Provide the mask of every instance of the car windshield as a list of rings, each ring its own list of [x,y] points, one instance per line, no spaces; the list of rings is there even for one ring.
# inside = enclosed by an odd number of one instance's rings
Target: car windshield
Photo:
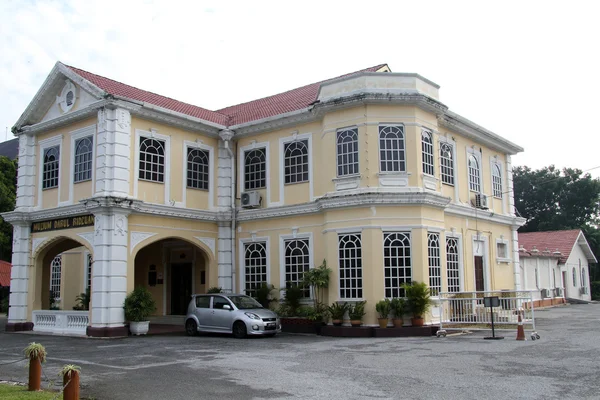
[[[252,309],[263,308],[261,304],[251,297],[245,296],[231,296],[229,298],[238,309]]]

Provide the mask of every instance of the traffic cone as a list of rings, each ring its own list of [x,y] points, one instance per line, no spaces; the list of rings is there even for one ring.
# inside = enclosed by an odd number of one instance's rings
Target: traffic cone
[[[516,340],[520,341],[524,341],[526,340],[523,325],[521,314],[520,312],[518,315],[518,323],[517,336]]]

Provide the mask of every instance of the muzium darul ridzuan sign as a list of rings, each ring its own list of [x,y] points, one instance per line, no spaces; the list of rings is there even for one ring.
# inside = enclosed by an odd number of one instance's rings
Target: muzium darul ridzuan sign
[[[89,226],[93,226],[95,221],[93,215],[86,215],[82,216],[78,216],[36,222],[32,223],[31,228],[32,233],[49,231],[65,229],[77,228]]]

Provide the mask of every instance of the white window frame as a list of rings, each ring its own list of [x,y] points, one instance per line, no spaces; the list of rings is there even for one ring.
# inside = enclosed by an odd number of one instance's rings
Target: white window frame
[[[510,241],[507,239],[505,239],[502,237],[495,239],[496,247],[496,262],[499,263],[510,263],[512,260],[510,256],[511,252],[510,245]],[[499,245],[504,245],[506,249],[506,255],[507,256],[503,257],[500,256]]]
[[[483,258],[484,286],[484,290],[487,291],[491,290],[491,279],[489,251],[489,240],[487,236],[474,234],[472,237],[472,248],[473,250],[472,255],[473,259],[472,262],[473,268],[472,272],[473,284],[473,291],[477,290],[475,285],[476,279],[474,257],[477,256],[482,256]],[[482,242],[482,245],[478,244]],[[479,248],[480,245],[483,248]]]
[[[85,293],[85,292],[88,288],[88,281],[90,284],[89,288],[91,293],[92,274],[93,262],[93,258],[90,252],[86,250],[83,252],[84,262],[84,269],[83,291],[81,291]],[[89,262],[91,257],[92,258],[91,263]]]
[[[279,138],[279,145],[279,201],[276,203],[280,205],[285,205],[285,153],[284,155],[285,144],[296,141],[308,140],[308,164],[309,182],[299,182],[294,184],[308,183],[309,187],[309,197],[310,201],[314,201],[314,187],[313,162],[312,133],[306,133],[304,134],[294,134],[290,136]]]
[[[439,162],[440,164],[440,176],[441,174],[441,168],[442,164],[440,151],[442,143],[449,145],[452,149],[453,160],[453,179],[454,183],[451,185],[442,181],[442,184],[454,187],[454,201],[458,203],[459,201],[459,184],[458,175],[457,146],[455,141],[444,136],[438,136],[439,140],[438,147],[438,154],[440,158]]]
[[[384,291],[383,296],[385,298],[392,298],[393,297],[388,297],[386,291],[388,287],[385,282],[385,268],[386,270],[385,261],[386,257],[385,253],[386,247],[386,235],[393,234],[400,234],[407,235],[409,243],[410,255],[408,259],[410,263],[410,276],[404,278],[404,283],[408,282],[412,282],[413,278],[414,267],[413,262],[413,254],[412,241],[413,237],[411,229],[401,230],[403,229],[395,229],[393,230],[383,230],[382,235],[382,258],[384,262],[382,267],[383,269],[383,287]],[[395,288],[390,285],[390,289],[392,292]],[[402,291],[401,287],[398,287],[399,293]],[[401,267],[394,267],[399,269]],[[401,278],[398,276],[399,280]]]
[[[502,199],[504,190],[503,189],[503,185],[502,166],[500,163],[492,161],[490,168],[491,172],[492,192],[493,197],[498,199]],[[499,189],[496,187],[498,186],[495,178],[499,178]],[[496,170],[499,174],[497,177],[495,174]]]
[[[238,250],[239,279],[238,283],[240,292],[245,290],[245,267],[246,269],[245,260],[245,245],[252,243],[264,242],[265,243],[267,259],[266,260],[267,284],[271,284],[271,267],[270,263],[271,257],[270,244],[270,240],[269,236],[257,237],[253,235],[251,238],[240,239],[238,242],[239,244]]]
[[[50,275],[49,290],[50,292],[54,291],[55,293],[58,292],[58,296],[53,299],[57,302],[60,301],[62,296],[62,256],[63,255],[59,254],[51,260],[50,265]],[[55,268],[56,268],[54,264],[57,259],[60,260],[59,265],[60,269],[56,273]],[[57,287],[54,282],[55,280],[55,274],[58,275],[58,290],[52,290]]]
[[[480,152],[471,147],[467,147],[466,152],[467,153],[466,160],[467,184],[470,192],[477,193],[484,193],[483,174],[482,156]],[[479,191],[473,190],[471,187],[471,179],[469,161],[471,155],[473,155],[477,161],[479,169]]]
[[[160,134],[155,130],[147,131],[136,129],[135,132],[135,149],[134,172],[134,198],[138,198],[138,187],[140,181],[153,184],[164,185],[164,204],[170,204],[171,162],[170,151],[171,141],[170,136]],[[139,166],[140,156],[139,151],[141,138],[148,138],[160,140],[165,143],[165,161],[164,182],[157,182],[142,180],[139,179]]]
[[[337,266],[338,286],[338,300],[351,301],[362,301],[364,297],[365,285],[364,287],[365,282],[364,267],[363,262],[364,258],[363,253],[364,253],[362,231],[351,230],[353,231],[338,232],[336,239]],[[361,269],[362,271],[361,284],[360,288],[362,292],[362,297],[341,297],[342,290],[340,282],[341,281],[340,272],[340,261],[339,257],[340,243],[340,236],[346,236],[349,235],[357,235],[360,237],[361,259]]]
[[[201,142],[193,141],[184,141],[183,146],[182,175],[182,202],[181,207],[187,207],[187,190],[201,190],[203,189],[187,188],[187,158],[189,149],[198,149],[208,151],[209,155],[208,172],[208,208],[210,209],[214,208],[214,165],[215,161],[214,154],[214,147],[205,144]]]
[[[74,185],[79,183],[88,182],[88,180],[75,183],[74,181],[75,167],[75,143],[80,139],[92,136],[92,170],[91,174],[92,190],[93,194],[95,190],[96,173],[95,175],[96,165],[97,129],[97,125],[95,124],[70,132],[71,153],[70,162],[69,194],[68,204],[72,204],[74,199],[73,195],[74,191]]]
[[[61,186],[62,181],[61,176],[63,168],[63,159],[64,155],[62,143],[63,139],[63,135],[58,135],[39,141],[39,151],[38,184],[38,209],[42,209],[43,192],[48,193],[49,190],[57,190],[57,203],[59,206],[67,204],[61,204],[60,200]],[[57,187],[51,189],[43,190],[43,180],[44,154],[45,150],[59,145],[59,162],[58,185]]]
[[[463,269],[464,271],[463,251],[463,247],[462,234],[450,231],[446,231],[444,236],[444,250],[446,258],[446,282],[447,288],[445,289],[449,292],[450,288],[448,281],[448,270],[447,265],[448,261],[447,254],[447,239],[457,239],[458,263],[459,292],[464,291],[464,276]]]
[[[580,286],[582,287],[586,287],[585,271],[585,267],[582,267],[580,273]]]
[[[443,291],[442,266],[441,259],[441,245],[442,235],[438,232],[427,232],[428,267],[429,277],[429,286],[430,292],[432,297],[439,297],[439,293]],[[432,235],[437,237],[437,248],[431,246],[430,239]],[[440,271],[439,272],[436,277],[432,275],[432,269],[436,268]],[[433,285],[435,279],[439,280],[438,281],[439,285]],[[438,265],[432,265],[432,261],[433,263],[437,262]],[[434,253],[437,249],[437,254]]]
[[[422,129],[421,134],[421,144],[422,166],[422,173],[427,176],[433,177],[435,174],[435,145],[434,136],[432,131],[426,129]],[[430,159],[430,162],[426,161],[426,157]],[[428,137],[429,141],[426,141],[426,137]]]
[[[279,235],[279,244],[280,284],[280,288],[285,289],[286,287],[286,281],[285,277],[286,273],[285,256],[285,242],[291,240],[308,240],[309,258],[309,269],[314,269],[314,247],[313,234],[309,232],[310,233],[302,233]],[[314,299],[314,294],[311,290],[309,298],[304,298],[305,300]]]
[[[379,174],[382,175],[406,174],[407,170],[408,157],[406,149],[406,144],[407,138],[405,126],[404,124],[382,123],[378,125],[377,139],[378,145],[378,152]],[[400,128],[402,132],[402,141],[403,147],[398,151],[403,155],[403,159],[399,158],[399,168],[402,163],[404,164],[404,169],[400,168],[399,170],[385,171],[382,170],[382,160],[381,155],[382,151],[381,142],[381,130],[390,127]],[[385,149],[386,152],[389,149]]]
[[[346,178],[360,176],[360,134],[358,126],[354,125],[337,129],[335,133],[335,142],[336,156],[335,160],[336,176],[338,178]],[[339,151],[338,138],[339,132],[350,131],[352,130],[356,130],[356,143],[357,163],[356,161],[357,168],[357,172],[353,173],[344,174],[340,175],[339,172],[340,165],[338,161],[340,155]],[[354,165],[354,162],[346,164],[347,166]],[[353,152],[347,154],[353,154]]]
[[[271,168],[270,157],[270,142],[253,142],[251,144],[238,148],[238,165],[239,189],[240,193],[245,192],[245,153],[251,150],[263,148],[265,149],[266,161],[266,173],[265,177],[266,181],[266,188],[262,189],[253,189],[258,191],[262,190],[266,190],[266,206],[268,207],[272,205],[271,200],[271,191],[270,172]]]

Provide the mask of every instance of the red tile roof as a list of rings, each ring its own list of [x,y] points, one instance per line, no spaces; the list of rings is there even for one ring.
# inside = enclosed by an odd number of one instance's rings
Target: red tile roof
[[[0,261],[0,287],[6,287],[10,286],[11,270],[12,264],[5,261]]]
[[[127,85],[120,82],[73,67],[67,66],[74,72],[111,95],[124,97],[142,102],[144,102],[222,125],[228,126],[240,124],[303,109],[307,107],[316,100],[320,85],[331,80],[364,72],[374,72],[387,65],[381,64],[379,65],[294,89],[283,93],[213,111],[199,107]]]
[[[547,249],[552,253],[558,249],[562,254],[559,260],[560,263],[565,263],[569,256],[581,231],[582,230],[577,229],[572,230],[549,231],[539,232],[518,233],[518,237],[519,247],[523,246],[530,253],[534,246],[540,251],[540,253]]]

